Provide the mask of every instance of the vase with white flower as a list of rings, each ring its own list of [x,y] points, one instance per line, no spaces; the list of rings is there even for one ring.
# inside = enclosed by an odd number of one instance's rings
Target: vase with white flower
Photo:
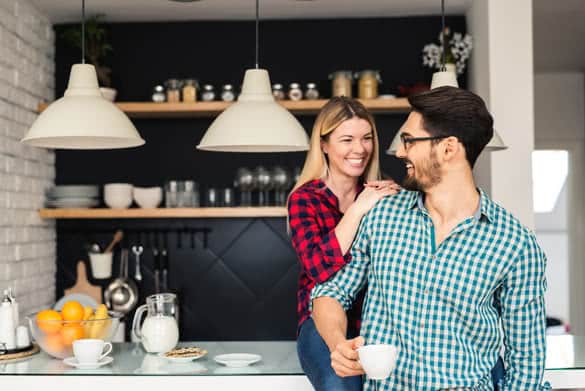
[[[463,74],[472,49],[472,38],[469,34],[453,33],[447,26],[439,36],[439,44],[432,43],[428,44],[423,47],[423,54],[422,58],[424,66],[441,71],[449,71],[453,72],[457,75]],[[445,68],[443,70],[443,63]],[[445,49],[443,54],[443,48]]]

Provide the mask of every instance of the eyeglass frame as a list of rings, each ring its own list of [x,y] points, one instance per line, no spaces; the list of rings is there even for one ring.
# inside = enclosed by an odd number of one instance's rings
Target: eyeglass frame
[[[405,134],[401,134],[400,139],[402,144],[406,151],[408,149],[408,145],[419,141],[440,140],[446,138],[451,137],[451,135],[442,135],[434,136],[418,137],[406,136]]]

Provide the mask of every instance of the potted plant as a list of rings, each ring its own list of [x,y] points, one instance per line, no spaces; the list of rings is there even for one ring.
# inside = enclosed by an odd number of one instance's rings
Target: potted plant
[[[102,94],[107,100],[114,101],[117,91],[111,87],[111,68],[104,64],[106,56],[112,51],[112,47],[108,42],[106,29],[98,23],[104,15],[97,15],[86,20],[85,25],[85,53],[86,61],[94,65]],[[81,29],[77,27],[71,27],[63,31],[62,38],[68,43],[81,51],[82,47],[82,36]]]
[[[452,71],[459,75],[463,73],[472,48],[472,37],[468,34],[454,33],[452,34],[450,29],[446,27],[444,32],[445,42],[445,65],[448,71]],[[430,43],[424,46],[423,51],[423,65],[434,69],[441,70],[442,62],[442,44],[443,34],[439,34],[439,44]]]

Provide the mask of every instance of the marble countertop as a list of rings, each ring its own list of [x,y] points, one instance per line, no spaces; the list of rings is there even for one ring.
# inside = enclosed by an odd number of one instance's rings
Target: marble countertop
[[[186,376],[220,376],[303,375],[297,356],[295,341],[283,341],[231,342],[182,342],[178,346],[198,346],[208,351],[207,355],[196,360],[186,363],[174,363],[159,355],[146,353],[139,343],[114,343],[111,355],[113,359],[112,363],[96,369],[80,369],[69,366],[59,359],[55,359],[43,352],[21,360],[0,362],[0,375],[79,375],[102,376],[171,376],[175,375]],[[233,368],[216,363],[213,358],[218,355],[228,353],[250,353],[262,356],[262,361],[245,367]]]

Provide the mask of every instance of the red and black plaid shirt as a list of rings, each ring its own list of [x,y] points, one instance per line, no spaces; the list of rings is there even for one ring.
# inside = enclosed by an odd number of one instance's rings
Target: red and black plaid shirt
[[[351,260],[350,251],[343,255],[334,230],[343,215],[339,208],[338,199],[322,180],[313,180],[303,185],[290,195],[288,206],[290,231],[293,245],[298,256],[301,265],[298,286],[297,298],[298,328],[310,315],[309,308],[310,294],[312,289],[316,284],[325,282]],[[359,330],[364,289],[361,291],[352,309],[348,313],[348,329],[356,335]],[[364,188],[360,185],[358,193]]]

